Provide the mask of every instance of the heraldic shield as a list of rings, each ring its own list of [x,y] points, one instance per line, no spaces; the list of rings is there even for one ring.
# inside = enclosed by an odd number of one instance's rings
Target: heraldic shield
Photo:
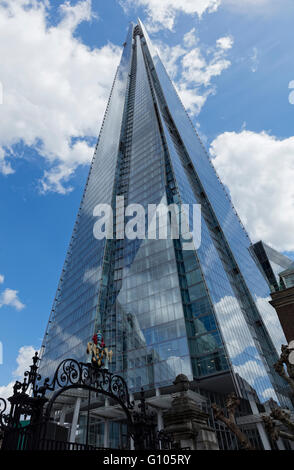
[[[106,347],[104,341],[101,331],[99,331],[92,337],[92,341],[87,343],[87,363],[91,363],[97,367],[101,368],[108,369],[108,365],[111,361],[113,352]]]

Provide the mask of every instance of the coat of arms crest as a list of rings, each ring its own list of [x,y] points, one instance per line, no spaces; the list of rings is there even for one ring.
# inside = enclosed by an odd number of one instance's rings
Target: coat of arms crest
[[[91,341],[87,343],[87,352],[88,358],[86,362],[91,363],[97,367],[101,368],[108,369],[108,364],[112,359],[113,352],[106,347],[104,341],[101,331],[94,334]]]

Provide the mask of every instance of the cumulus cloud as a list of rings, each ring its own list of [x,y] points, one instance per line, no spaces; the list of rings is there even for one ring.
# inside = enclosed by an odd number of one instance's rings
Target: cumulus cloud
[[[220,135],[211,143],[210,151],[214,158],[213,163],[221,179],[229,188],[233,202],[239,214],[253,241],[262,240],[277,249],[283,251],[294,251],[293,233],[294,229],[294,161],[293,157],[294,151],[294,137],[280,139],[265,132],[256,133],[248,130],[243,130],[239,133],[233,132],[227,132]]]
[[[232,36],[225,36],[227,37],[223,37],[219,38],[216,42],[216,45],[221,49],[225,50],[230,49],[233,45],[233,41],[234,43]]]
[[[216,89],[213,83],[213,79],[218,76],[232,64],[226,56],[233,45],[233,38],[230,36],[225,36],[218,39],[213,47],[205,48],[200,46],[195,27],[184,35],[182,43],[172,47],[158,41],[154,43],[158,50],[161,58],[168,72],[173,79],[178,92],[184,105],[189,112],[194,115],[199,113],[209,95],[214,94]]]
[[[175,78],[179,72],[180,63],[180,59],[184,56],[189,52],[189,48],[186,47],[180,44],[174,46],[170,46],[162,41],[153,41],[153,45],[155,46],[166,69],[171,78]]]
[[[83,0],[72,6],[68,0],[64,4],[60,5],[60,11],[63,17],[62,21],[60,22],[59,26],[64,28],[68,30],[74,31],[79,24],[84,21],[89,21],[92,19],[93,15],[91,7],[91,0]]]
[[[1,81],[3,85],[3,103],[0,107],[0,172],[5,175],[14,173],[13,160],[15,156],[14,144],[19,143],[32,148],[44,159],[45,171],[40,183],[41,190],[45,192],[52,190],[63,194],[71,189],[67,184],[77,167],[86,164],[91,160],[94,149],[88,138],[97,136],[104,112],[114,75],[121,53],[121,48],[110,43],[98,48],[91,49],[84,44],[74,34],[78,25],[83,21],[89,21],[93,19],[90,0],[81,0],[73,6],[67,1],[59,5],[60,21],[53,26],[48,25],[49,5],[46,0],[35,1],[31,0],[9,0],[0,3],[0,33]]]
[[[19,291],[8,288],[5,289],[5,290],[0,293],[0,308],[4,306],[10,306],[16,308],[17,310],[21,310],[26,306],[19,300],[18,296],[18,292]],[[0,274],[0,284],[4,284],[5,277],[3,274]]]
[[[211,88],[207,90],[200,90],[196,88],[190,87],[189,82],[183,81],[175,84],[180,97],[183,104],[187,111],[192,115],[198,115],[207,100],[208,96],[215,93],[215,89]]]
[[[49,6],[47,1],[23,0],[0,2],[0,53],[2,58],[1,81],[4,90],[3,103],[0,107],[0,174],[8,176],[15,172],[13,159],[21,156],[16,154],[14,145],[21,142],[25,147],[34,149],[44,161],[44,169],[38,185],[41,192],[53,191],[64,194],[72,190],[70,182],[78,165],[87,165],[92,157],[94,149],[91,140],[97,136],[115,72],[121,53],[121,48],[109,43],[99,48],[91,49],[82,43],[75,35],[76,28],[83,21],[92,21],[93,17],[90,0],[81,0],[74,5],[66,1],[59,6],[60,20],[53,26],[48,25]],[[218,38],[214,48],[202,51],[194,28],[184,35],[183,43],[172,47],[160,43],[160,53],[169,72],[174,77],[176,86],[187,110],[194,114],[199,113],[208,96],[215,92],[215,86],[210,82],[231,64],[226,55],[232,44],[232,38],[228,37]],[[166,16],[165,9],[170,7],[171,19],[180,11],[202,14],[216,8],[219,2],[215,0],[204,0],[199,2],[166,2],[150,4],[153,13],[159,9],[160,15]]]
[[[0,397],[6,399],[6,400],[10,397],[12,396],[13,392],[13,386],[15,382],[12,381],[6,385],[2,386],[0,386]],[[9,408],[9,402],[7,402],[8,409],[6,409],[5,413],[7,413],[7,412]]]
[[[15,173],[11,166],[10,162],[5,159],[5,153],[4,149],[0,147],[0,172],[1,174],[6,176],[7,175]]]
[[[0,298],[0,308],[4,306],[9,306],[13,307],[17,310],[21,310],[26,306],[19,300],[18,295],[18,291],[8,288],[7,288],[1,293]]]
[[[183,36],[183,41],[186,46],[191,47],[197,44],[196,30],[197,29],[193,28]]]
[[[13,387],[17,379],[23,380],[25,371],[29,370],[29,367],[32,363],[32,359],[37,349],[32,346],[23,346],[19,349],[17,359],[16,357],[17,368],[12,372],[13,380],[6,385],[0,386],[0,397],[7,399],[13,394]]]
[[[217,47],[213,52],[211,58],[205,58],[200,48],[195,48],[185,55],[182,61],[183,71],[183,79],[192,84],[199,85],[209,86],[211,82],[212,77],[219,76],[222,72],[230,66],[231,62],[224,57],[224,52],[232,47],[233,42],[230,37],[224,37],[217,40]]]
[[[217,11],[220,5],[237,13],[247,14],[251,15],[270,15],[282,9],[282,3],[284,11],[289,8],[293,8],[293,0],[282,0],[278,2],[275,0],[181,0],[119,0],[120,4],[126,12],[130,12],[135,8],[143,8],[147,16],[147,25],[150,31],[157,31],[161,29],[166,29],[173,30],[177,16],[180,14],[202,17],[205,13],[212,13]]]
[[[29,367],[32,363],[32,358],[34,357],[36,350],[37,349],[32,346],[22,346],[19,350],[18,355],[16,360],[17,364],[17,368],[13,371],[13,376],[17,378],[22,378],[25,371],[29,370]]]
[[[176,0],[121,0],[120,3],[125,10],[129,10],[135,7],[143,7],[147,14],[149,30],[150,29],[154,31],[164,28],[172,30],[174,25],[177,14],[182,13],[192,15],[197,15],[201,18],[205,12],[215,12],[220,4],[222,0],[184,0],[180,1]]]

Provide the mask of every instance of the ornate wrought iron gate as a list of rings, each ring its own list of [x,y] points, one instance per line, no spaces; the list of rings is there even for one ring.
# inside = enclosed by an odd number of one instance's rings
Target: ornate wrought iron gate
[[[69,450],[96,449],[92,446],[66,442],[59,442],[48,438],[48,427],[50,423],[51,411],[58,396],[71,389],[80,389],[104,395],[119,404],[125,415],[129,436],[134,440],[134,449],[154,449],[163,448],[168,449],[172,448],[172,439],[162,431],[157,434],[153,420],[152,413],[148,413],[143,390],[141,392],[141,398],[139,406],[139,411],[135,411],[134,403],[131,403],[127,384],[123,378],[91,363],[82,363],[70,358],[61,362],[57,368],[52,381],[46,378],[41,386],[41,377],[38,371],[39,356],[36,352],[29,371],[25,372],[23,383],[17,381],[13,388],[13,394],[8,400],[10,404],[10,410],[8,414],[6,400],[0,397],[0,430],[2,434],[2,444],[1,449],[23,450],[27,449],[34,450],[46,449],[55,450]]]

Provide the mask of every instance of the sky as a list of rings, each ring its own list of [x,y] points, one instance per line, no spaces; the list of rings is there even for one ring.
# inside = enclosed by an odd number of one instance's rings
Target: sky
[[[294,259],[294,124],[293,0],[141,0],[82,0],[78,1],[32,0],[0,0],[0,326],[0,396],[10,396],[12,383],[21,376],[31,360],[34,351],[40,348],[81,197],[115,72],[119,61],[129,22],[141,17],[219,174],[230,194],[234,205],[253,242],[262,240]]]

